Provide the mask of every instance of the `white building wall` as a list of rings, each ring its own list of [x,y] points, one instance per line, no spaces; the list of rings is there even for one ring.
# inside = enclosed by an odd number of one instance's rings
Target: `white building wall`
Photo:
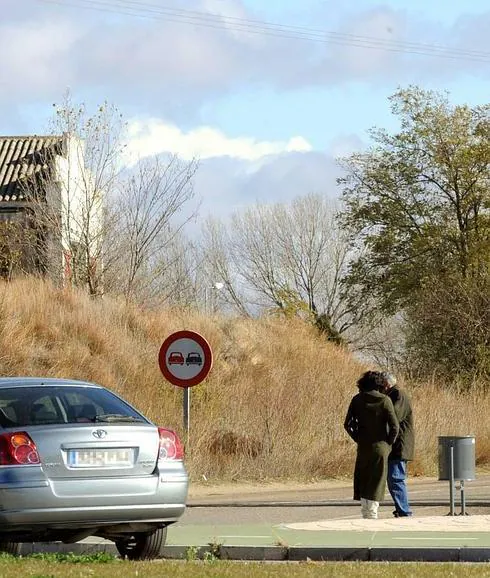
[[[73,269],[73,249],[75,244],[85,245],[88,240],[90,257],[94,262],[94,266],[101,266],[95,262],[100,258],[100,248],[102,224],[102,196],[101,191],[97,191],[95,180],[86,167],[85,162],[85,143],[76,136],[67,134],[64,138],[65,156],[56,156],[56,179],[59,183],[60,205],[60,231],[62,250],[62,269],[65,277],[70,277]]]

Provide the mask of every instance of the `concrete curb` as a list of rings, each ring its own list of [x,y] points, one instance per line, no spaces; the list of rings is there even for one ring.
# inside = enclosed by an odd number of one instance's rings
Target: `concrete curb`
[[[184,560],[215,558],[222,560],[265,561],[379,561],[406,562],[410,561],[431,562],[490,562],[490,548],[452,547],[398,547],[394,548],[384,547],[343,547],[305,546],[297,547],[275,546],[244,546],[208,545],[196,547],[181,545],[169,545],[164,548],[163,559]],[[117,555],[117,550],[114,544],[109,542],[95,543],[80,542],[72,544],[44,543],[22,544],[21,555],[27,555],[40,552],[47,553],[55,553],[94,554],[100,552]]]
[[[490,562],[490,548],[452,547],[408,547],[404,548],[370,547],[310,547],[306,546],[296,547],[267,546],[263,547],[237,546],[221,546],[217,549],[207,546],[192,549],[185,546],[166,546],[163,557],[170,559],[190,559],[191,555],[201,560],[207,556],[214,556],[222,560],[271,561],[388,561],[453,562]]]
[[[261,507],[265,508],[278,507],[348,507],[353,506],[359,508],[359,502],[352,500],[324,500],[320,501],[300,502],[302,501],[271,501],[267,502],[259,501],[212,502],[200,501],[191,502],[187,504],[186,508],[240,508]],[[438,506],[450,508],[450,502],[447,500],[411,500],[410,504],[414,507],[434,507]],[[465,507],[490,507],[490,500],[486,499],[484,500],[465,500]],[[379,506],[388,506],[392,507],[393,503],[389,501],[382,501]],[[460,502],[456,501],[455,506],[460,507]]]

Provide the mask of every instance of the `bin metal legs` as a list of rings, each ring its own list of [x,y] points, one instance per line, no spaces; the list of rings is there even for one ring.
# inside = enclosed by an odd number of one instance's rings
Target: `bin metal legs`
[[[449,479],[450,487],[450,511],[448,515],[452,516],[456,515],[454,513],[454,448],[451,444],[450,449],[450,481]]]
[[[461,504],[461,515],[468,515],[466,511],[465,495],[465,491],[464,480],[460,480]]]
[[[447,514],[450,516],[455,516],[455,490],[454,467],[454,448],[451,444],[450,451],[450,481],[449,479],[450,487],[450,512]],[[465,492],[464,480],[459,480],[460,485],[461,505],[461,510],[460,515],[467,515],[466,511]]]

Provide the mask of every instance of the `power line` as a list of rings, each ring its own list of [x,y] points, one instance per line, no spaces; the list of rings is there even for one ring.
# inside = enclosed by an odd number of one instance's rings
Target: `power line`
[[[114,13],[120,15],[126,15],[185,24],[191,24],[210,28],[255,34],[280,38],[299,40],[328,44],[337,44],[385,51],[481,62],[490,62],[490,52],[471,50],[453,49],[444,46],[404,41],[396,41],[385,39],[330,31],[301,26],[295,26],[205,12],[168,7],[132,0],[36,0],[43,3]]]
[[[230,28],[241,31],[260,33],[284,32],[289,33],[294,32],[294,35],[280,36],[321,42],[346,41],[357,46],[361,43],[368,43],[370,48],[390,49],[400,51],[399,47],[415,49],[433,52],[442,52],[444,56],[449,55],[455,57],[490,58],[490,53],[470,50],[451,49],[443,46],[397,41],[393,41],[377,38],[332,32],[299,26],[278,24],[262,21],[226,16],[219,14],[164,7],[132,0],[116,0],[116,4],[107,0],[76,0],[77,6],[72,1],[71,6],[108,11],[124,14],[148,17],[156,19],[160,16],[171,16],[167,20],[204,25],[214,24],[221,28]],[[49,3],[63,5],[71,4],[59,0],[39,0]],[[121,12],[121,7],[132,12]]]
[[[422,48],[432,50],[439,50],[443,51],[461,53],[473,56],[477,56],[490,57],[490,53],[481,51],[453,49],[444,46],[420,43],[401,41],[396,41],[378,38],[328,31],[322,29],[300,26],[296,26],[244,18],[227,16],[220,14],[184,9],[179,9],[160,6],[137,0],[115,0],[116,4],[137,7],[162,13],[185,14],[194,18],[217,19],[232,23],[265,26],[269,28],[316,35],[320,35],[322,40],[324,36],[352,40],[373,42],[388,45],[392,44],[405,46],[413,48]],[[87,3],[102,2],[106,4],[114,4],[109,0],[79,0]]]

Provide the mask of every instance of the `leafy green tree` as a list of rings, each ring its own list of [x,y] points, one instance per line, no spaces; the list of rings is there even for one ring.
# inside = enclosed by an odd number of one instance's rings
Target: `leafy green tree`
[[[427,291],[434,291],[434,282],[440,288],[456,285],[464,290],[469,286],[466,280],[471,279],[472,295],[481,294],[473,288],[488,286],[490,254],[490,105],[471,107],[467,105],[451,105],[448,95],[411,87],[397,91],[390,99],[392,112],[399,118],[399,130],[394,134],[376,128],[369,131],[374,144],[365,152],[354,154],[342,162],[346,174],[338,181],[343,189],[345,208],[341,218],[359,252],[345,280],[345,287],[354,287],[389,315],[403,310],[408,312],[409,333],[412,324],[412,337],[420,333],[419,304]],[[463,329],[457,322],[452,325],[454,333]],[[440,350],[438,362],[444,363],[445,354]],[[431,347],[426,341],[423,347]]]
[[[409,318],[411,322],[407,345],[407,353],[412,370],[417,374],[435,373],[444,374],[450,372],[461,385],[468,385],[475,381],[490,380],[490,275],[484,278],[456,276],[452,278],[445,278],[443,283],[439,278],[427,279],[422,290],[418,292],[418,301],[409,308]]]

